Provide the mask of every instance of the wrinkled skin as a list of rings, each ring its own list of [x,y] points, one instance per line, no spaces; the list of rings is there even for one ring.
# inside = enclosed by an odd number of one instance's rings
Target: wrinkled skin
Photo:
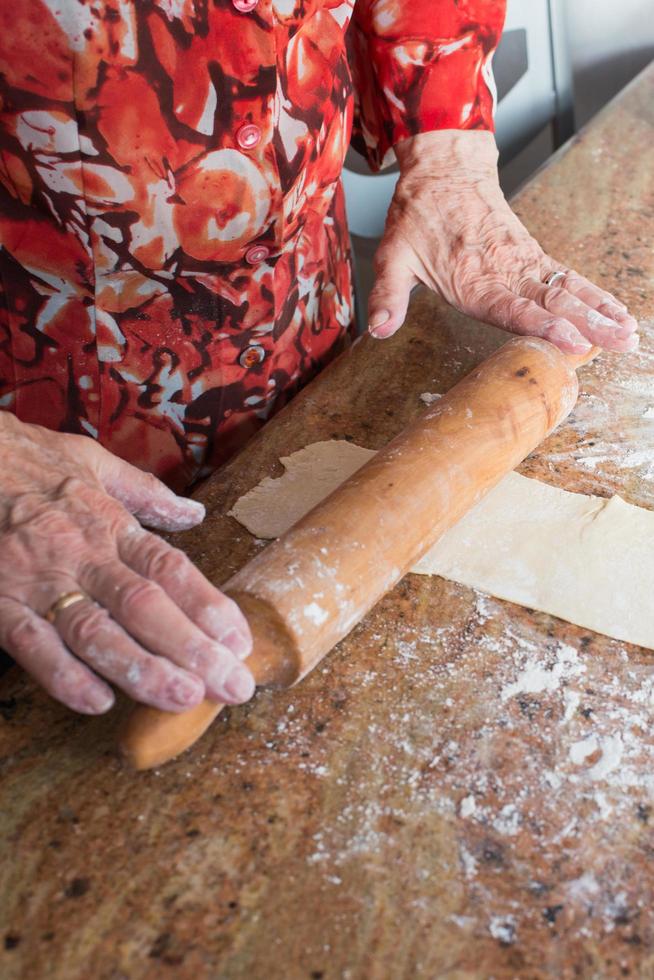
[[[252,675],[241,662],[252,649],[248,625],[235,603],[215,589],[182,553],[142,527],[141,522],[161,530],[190,528],[203,520],[203,505],[177,496],[151,475],[132,467],[84,436],[61,434],[18,421],[12,414],[0,412],[0,644],[54,697],[78,712],[96,714],[108,710],[115,700],[109,681],[134,699],[170,711],[185,711],[206,697],[230,703],[244,702],[254,693]],[[60,596],[80,590],[89,597],[60,611],[53,626],[43,617]]]
[[[405,319],[411,289],[418,283],[426,284],[461,312],[516,334],[545,338],[567,353],[583,353],[595,345],[610,351],[627,352],[638,347],[637,322],[616,298],[545,254],[508,206],[499,185],[496,147],[492,133],[477,131],[442,131],[421,134],[396,144],[395,150],[402,171],[388,215],[384,235],[376,255],[376,281],[369,299],[369,331],[379,339],[393,335]],[[565,278],[550,286],[543,284],[549,273],[565,270]]]

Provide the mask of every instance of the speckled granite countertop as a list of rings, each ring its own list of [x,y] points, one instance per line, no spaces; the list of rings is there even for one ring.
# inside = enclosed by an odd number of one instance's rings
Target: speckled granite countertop
[[[654,976],[654,734],[654,658],[651,654],[438,579],[408,576],[313,674],[291,692],[260,692],[249,706],[223,714],[195,750],[159,771],[137,775],[121,767],[113,752],[116,717],[81,719],[52,703],[16,670],[0,681],[1,942],[0,975],[6,980],[200,978],[385,980],[389,978],[545,978]],[[605,494],[617,491],[634,503],[654,507],[654,72],[651,68],[542,171],[515,200],[518,213],[551,253],[615,291],[643,322],[642,351],[624,358],[604,356],[581,373],[582,395],[572,418],[524,464],[522,472],[570,489]],[[225,514],[236,498],[267,474],[280,472],[278,457],[321,438],[340,437],[378,448],[423,407],[420,393],[443,391],[504,339],[497,331],[471,324],[423,292],[415,297],[408,323],[392,342],[361,342],[312,385],[201,492],[211,513],[203,528],[178,539],[206,573],[221,582],[261,546]]]

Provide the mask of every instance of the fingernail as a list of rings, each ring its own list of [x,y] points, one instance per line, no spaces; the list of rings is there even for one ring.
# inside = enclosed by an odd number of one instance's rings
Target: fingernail
[[[615,333],[618,339],[627,339],[631,337],[635,334],[635,328],[627,327],[623,327]]]
[[[372,332],[378,327],[387,322],[390,317],[389,311],[385,310],[379,310],[372,315],[369,320],[368,327],[369,331]]]
[[[386,339],[393,334],[392,324],[384,324],[383,326],[370,331],[369,332],[372,337],[376,339]]]
[[[84,705],[89,711],[95,714],[101,714],[106,712],[113,706],[115,699],[113,693],[101,690],[97,690],[92,688],[87,693],[84,699]]]
[[[185,510],[197,517],[198,521],[204,519],[206,512],[205,506],[201,503],[190,498],[178,497],[178,499],[183,506]]]
[[[549,337],[553,342],[562,342],[574,346],[575,353],[582,353],[590,350],[593,345],[587,339],[583,337],[573,328],[557,326],[550,332]]]
[[[615,318],[623,329],[630,329],[633,333],[638,329],[639,325],[637,320],[629,314],[625,313],[626,314],[618,313]]]
[[[225,683],[224,688],[228,695],[240,702],[249,700],[252,696],[256,686],[251,673],[247,670],[241,667],[236,667],[230,672]]]
[[[569,343],[573,344],[577,352],[584,352],[590,350],[594,345],[584,337],[570,333],[564,339]]]
[[[199,702],[204,694],[204,686],[200,680],[190,678],[178,677],[170,684],[170,697],[178,704],[191,706]]]
[[[252,643],[251,638],[233,626],[223,635],[219,637],[219,642],[230,650],[234,655],[240,659],[245,659],[251,653]]]
[[[590,327],[596,328],[600,327],[610,329],[615,329],[616,325],[615,321],[607,317],[595,310],[592,309],[587,312],[587,321]]]

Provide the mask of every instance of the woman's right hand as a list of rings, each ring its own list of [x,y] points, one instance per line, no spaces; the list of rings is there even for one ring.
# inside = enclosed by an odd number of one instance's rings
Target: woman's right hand
[[[168,711],[181,712],[207,698],[234,704],[248,700],[255,690],[252,675],[241,661],[250,654],[252,642],[248,624],[236,604],[210,584],[186,556],[140,525],[169,531],[187,529],[203,521],[204,509],[200,503],[177,496],[158,480],[114,456],[88,437],[54,432],[18,421],[12,414],[0,411],[0,645],[54,697],[76,711],[94,715],[110,709],[115,698],[107,680],[136,700]],[[79,591],[88,597],[59,610],[53,625],[44,618],[58,598]]]

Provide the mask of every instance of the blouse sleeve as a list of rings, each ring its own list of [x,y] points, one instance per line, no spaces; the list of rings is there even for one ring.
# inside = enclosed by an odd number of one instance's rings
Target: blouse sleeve
[[[349,38],[350,61],[355,91],[355,118],[352,143],[376,170],[394,161],[392,146],[399,141],[419,133],[442,129],[494,129],[495,90],[490,61],[500,39],[507,0],[356,0]]]

